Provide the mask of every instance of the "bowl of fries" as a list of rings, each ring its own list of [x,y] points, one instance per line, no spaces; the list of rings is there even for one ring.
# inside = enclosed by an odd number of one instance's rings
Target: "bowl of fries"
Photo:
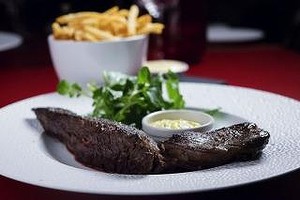
[[[161,34],[165,25],[158,23],[153,23],[151,16],[147,14],[139,16],[139,8],[134,4],[129,10],[125,9],[119,9],[119,7],[114,7],[104,12],[82,12],[72,13],[58,17],[52,25],[52,33],[48,38],[50,53],[55,70],[60,80],[66,80],[76,82],[83,85],[89,82],[102,82],[102,76],[103,71],[114,71],[134,75],[142,65],[147,58],[148,38],[148,34]]]

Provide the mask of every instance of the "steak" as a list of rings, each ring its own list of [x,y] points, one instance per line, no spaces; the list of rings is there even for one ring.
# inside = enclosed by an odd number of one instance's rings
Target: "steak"
[[[245,123],[238,124],[228,127],[204,133],[196,132],[185,132],[181,134],[174,135],[169,139],[161,143],[161,146],[164,150],[163,154],[168,164],[167,168],[170,170],[181,169],[195,170],[212,167],[239,160],[247,160],[257,158],[268,142],[270,136],[268,132],[261,129],[252,123],[245,122]]]
[[[72,112],[61,108],[32,108],[44,129],[45,133],[58,139],[63,142],[70,151],[74,154],[76,160],[87,166],[110,173],[131,174],[143,174],[164,173],[197,170],[220,165],[239,160],[247,160],[257,158],[268,143],[270,136],[268,132],[261,129],[255,124],[246,122],[204,133],[188,131],[173,136],[169,139],[158,144],[144,132],[133,127],[106,119],[83,116],[79,116]]]
[[[66,145],[66,146],[74,155],[76,160],[86,165],[106,172],[126,174],[143,174],[156,173],[161,171],[164,165],[163,158],[158,147],[156,142],[142,131],[130,126],[125,125],[105,119],[80,116],[70,111],[59,108],[34,108],[33,110],[44,129],[45,133],[57,138]]]

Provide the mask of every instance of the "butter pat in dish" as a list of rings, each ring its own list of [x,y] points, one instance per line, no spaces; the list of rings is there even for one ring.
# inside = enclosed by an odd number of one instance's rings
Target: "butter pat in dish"
[[[174,134],[179,134],[185,131],[190,131],[203,132],[208,131],[212,129],[214,123],[214,119],[212,116],[201,111],[184,109],[178,110],[172,110],[158,111],[150,114],[144,117],[142,121],[142,128],[146,133],[152,137],[157,140],[162,140],[167,139]]]
[[[194,121],[186,120],[179,118],[181,119],[164,119],[156,121],[154,121],[151,125],[158,128],[164,128],[176,130],[178,129],[182,129],[195,128],[201,126],[201,124],[197,122]]]

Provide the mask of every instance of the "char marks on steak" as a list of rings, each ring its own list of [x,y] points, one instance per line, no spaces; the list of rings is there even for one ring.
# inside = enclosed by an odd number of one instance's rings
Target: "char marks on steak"
[[[164,156],[168,165],[167,167],[172,170],[180,168],[185,169],[194,170],[217,166],[223,164],[238,160],[247,160],[255,158],[259,155],[268,142],[270,136],[268,132],[258,128],[256,124],[245,122],[205,133],[193,132],[189,131],[182,134],[174,135],[169,139],[161,144],[161,145],[164,150],[163,156]]]
[[[64,109],[58,108],[34,108],[33,110],[44,129],[46,133],[57,138],[62,141],[73,154],[78,161],[88,166],[108,172],[126,174],[143,174],[156,173],[162,170],[164,163],[156,142],[142,131],[130,126],[125,125],[105,119],[79,116],[74,113]]]

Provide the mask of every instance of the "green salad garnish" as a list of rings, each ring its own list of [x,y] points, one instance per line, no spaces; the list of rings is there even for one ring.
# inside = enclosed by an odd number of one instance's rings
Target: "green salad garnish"
[[[93,99],[93,112],[90,114],[95,117],[101,117],[121,122],[127,124],[135,124],[136,127],[141,128],[141,121],[144,116],[155,111],[169,109],[179,109],[184,108],[185,102],[179,90],[179,81],[177,75],[170,71],[166,74],[152,75],[147,67],[142,67],[136,76],[129,76],[124,74],[113,72],[105,72],[103,75],[104,85],[88,84],[86,89],[82,88],[78,83],[70,83],[65,80],[60,81],[57,87],[57,91],[59,94],[66,95],[70,97],[78,97],[82,95],[88,96]],[[164,89],[167,92],[163,92]]]

